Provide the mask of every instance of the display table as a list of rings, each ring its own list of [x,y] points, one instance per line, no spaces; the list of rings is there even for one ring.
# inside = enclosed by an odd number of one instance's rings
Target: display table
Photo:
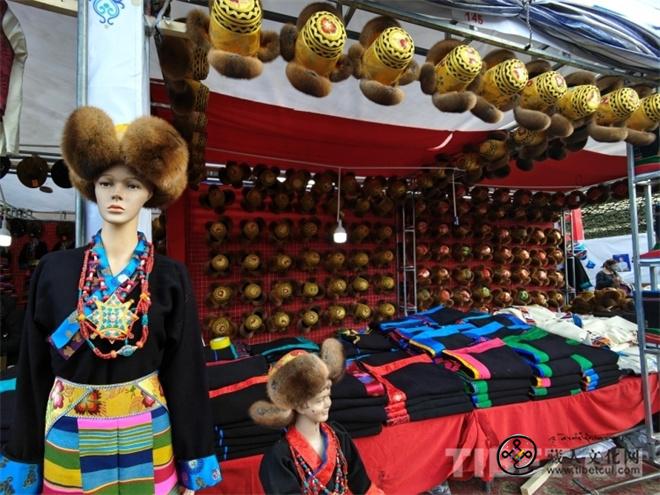
[[[355,440],[371,478],[388,494],[417,494],[453,476],[460,477],[477,476],[489,481],[497,470],[496,454],[499,444],[510,435],[522,434],[531,438],[537,446],[539,459],[545,459],[558,449],[571,449],[598,441],[635,426],[644,418],[641,378],[629,377],[616,384],[594,391],[573,396],[500,406],[456,415],[385,427],[380,434]],[[258,476],[259,464],[262,457],[258,455],[221,463],[223,480],[220,485],[199,493],[244,494],[263,494]],[[654,413],[660,410],[657,375],[650,376]]]

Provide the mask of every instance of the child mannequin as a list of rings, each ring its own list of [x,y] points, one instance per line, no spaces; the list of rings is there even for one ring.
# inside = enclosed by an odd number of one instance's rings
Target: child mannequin
[[[282,357],[270,370],[267,386],[268,394],[272,402],[258,401],[250,409],[250,415],[257,424],[278,428],[287,427],[286,435],[264,455],[260,468],[260,478],[265,494],[340,494],[347,493],[360,494],[383,494],[370,480],[358,452],[347,432],[339,426],[326,423],[331,403],[330,394],[331,383],[342,375],[344,363],[341,344],[335,339],[326,339],[321,348],[321,357],[299,350],[293,351]]]
[[[97,108],[83,107],[75,111],[64,126],[63,153],[72,182],[86,198],[97,203],[104,223],[90,245],[81,248],[54,252],[43,257],[32,279],[18,366],[16,409],[10,440],[0,460],[0,486],[8,493],[86,493],[99,491],[170,494],[182,488],[188,492],[220,482],[220,470],[212,447],[212,429],[198,322],[188,274],[182,263],[154,254],[153,247],[136,228],[141,207],[162,207],[174,201],[186,187],[187,152],[185,142],[166,121],[148,116],[135,120],[120,135],[107,115]]]

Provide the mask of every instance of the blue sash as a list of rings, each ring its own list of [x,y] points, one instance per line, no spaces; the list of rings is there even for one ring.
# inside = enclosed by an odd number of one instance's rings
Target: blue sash
[[[112,276],[107,257],[99,231],[93,238],[93,245],[91,249],[99,256],[99,270],[106,284],[106,289],[99,288],[92,293],[91,299],[105,300],[121,286],[132,278],[140,264],[140,258],[149,247],[144,234],[138,232],[138,242],[130,261],[124,269],[116,276]],[[58,327],[49,337],[48,340],[58,353],[65,359],[69,359],[81,345],[84,341],[80,333],[78,318],[78,309],[76,308]],[[83,305],[83,310],[86,317],[94,311],[87,305]]]

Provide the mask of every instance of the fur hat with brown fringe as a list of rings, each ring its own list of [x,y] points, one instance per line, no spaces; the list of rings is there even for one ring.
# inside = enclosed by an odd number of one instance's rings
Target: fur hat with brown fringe
[[[341,378],[344,370],[344,360],[343,347],[337,339],[329,338],[321,344],[320,356],[301,350],[291,351],[274,364],[269,372],[267,386],[267,391],[270,401],[261,400],[254,403],[249,410],[249,414],[256,423],[265,426],[276,428],[281,428],[292,424],[295,420],[295,410],[303,407],[305,403],[320,393],[327,385],[329,381],[335,382]]]
[[[137,176],[153,189],[153,196],[143,205],[148,208],[162,208],[174,202],[185,190],[187,182],[188,153],[186,143],[175,129],[163,119],[150,116],[140,117],[128,125],[122,135],[118,128],[104,111],[96,107],[86,106],[76,109],[69,117],[64,128],[62,142],[62,154],[69,171],[71,182],[88,200],[95,201],[94,182],[105,170],[117,165],[124,165],[130,168]]]

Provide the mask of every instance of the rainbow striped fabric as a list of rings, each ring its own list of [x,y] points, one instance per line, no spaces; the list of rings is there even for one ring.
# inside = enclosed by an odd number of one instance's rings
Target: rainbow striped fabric
[[[173,454],[170,421],[156,374],[143,379],[121,384],[90,387],[56,379],[48,402],[47,427],[45,440],[43,493],[54,494],[84,493],[89,494],[149,494],[164,495],[177,493],[177,473]]]

